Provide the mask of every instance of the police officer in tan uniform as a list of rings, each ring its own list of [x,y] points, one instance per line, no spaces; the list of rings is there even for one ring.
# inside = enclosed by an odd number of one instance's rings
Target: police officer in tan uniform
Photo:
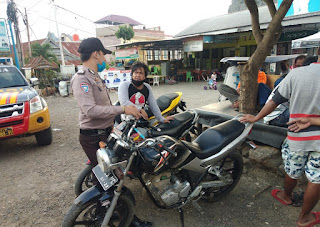
[[[73,77],[71,81],[71,86],[75,97],[80,108],[79,116],[80,132],[79,140],[82,147],[93,166],[97,165],[96,151],[99,147],[99,141],[106,141],[113,127],[115,116],[125,113],[126,114],[132,115],[138,119],[141,115],[140,111],[134,106],[113,106],[110,99],[108,92],[98,73],[104,70],[106,66],[105,54],[109,54],[112,52],[105,49],[99,38],[89,38],[82,41],[79,47],[78,51],[81,55],[81,61],[83,62],[82,69],[77,72]],[[142,221],[135,217],[131,225],[132,226],[151,226],[151,223]],[[96,178],[93,183],[97,183]]]

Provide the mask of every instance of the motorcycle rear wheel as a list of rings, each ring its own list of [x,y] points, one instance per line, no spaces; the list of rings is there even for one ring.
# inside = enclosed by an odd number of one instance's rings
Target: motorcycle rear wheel
[[[92,177],[92,165],[87,165],[81,172],[77,179],[75,183],[75,188],[74,188],[76,196],[78,196],[83,192],[87,190],[89,188],[93,186]]]
[[[65,216],[61,227],[84,226],[88,226],[92,227],[101,226],[103,220],[108,208],[101,205],[101,201],[93,200],[83,205],[79,204],[73,204]],[[114,226],[114,227],[118,226],[122,227],[125,226],[129,226],[132,221],[134,214],[134,203],[130,195],[126,194],[121,194],[119,198],[116,206],[109,223],[108,222],[108,226]]]
[[[243,171],[243,159],[241,154],[237,152],[230,153],[226,158],[222,159],[219,163],[215,164],[215,166],[219,166],[220,171],[221,170],[220,174],[224,177],[228,179],[232,179],[232,183],[228,185],[221,187],[213,188],[209,188],[205,190],[205,193],[202,198],[209,202],[214,202],[219,200],[223,198],[231,192],[235,187],[239,181]],[[219,180],[218,176],[212,174],[208,174],[206,178],[202,181],[210,181]]]

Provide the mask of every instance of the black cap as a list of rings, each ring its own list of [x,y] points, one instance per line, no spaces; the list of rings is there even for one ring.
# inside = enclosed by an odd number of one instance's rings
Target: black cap
[[[113,53],[109,50],[105,49],[101,41],[97,38],[93,38],[95,37],[91,38],[88,38],[83,40],[80,44],[78,51],[80,53],[91,53],[95,51],[101,51],[105,54],[109,54]]]

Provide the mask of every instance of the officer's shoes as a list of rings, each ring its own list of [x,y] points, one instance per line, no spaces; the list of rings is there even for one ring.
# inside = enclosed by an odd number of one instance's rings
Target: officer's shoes
[[[130,225],[130,227],[152,227],[152,223],[150,222],[140,220],[135,214],[133,218],[133,219]]]

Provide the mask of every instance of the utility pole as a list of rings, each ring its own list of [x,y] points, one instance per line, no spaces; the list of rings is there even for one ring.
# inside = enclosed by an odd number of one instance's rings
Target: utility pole
[[[32,57],[31,52],[30,36],[29,30],[29,26],[27,12],[25,7],[25,21],[27,30],[28,44],[29,55],[30,59]]]
[[[56,5],[54,4],[54,0],[52,0],[54,7],[55,18],[57,31],[58,35],[59,42],[60,52],[62,64],[63,67],[65,64],[64,56],[62,46],[61,37],[59,32],[57,18],[56,13],[57,15],[56,10]]]
[[[23,67],[24,63],[23,52],[21,45],[21,38],[20,33],[17,16],[17,11],[15,3],[11,0],[12,1],[8,1],[7,14],[9,20],[14,24],[14,28],[16,37],[16,43],[19,61]]]

